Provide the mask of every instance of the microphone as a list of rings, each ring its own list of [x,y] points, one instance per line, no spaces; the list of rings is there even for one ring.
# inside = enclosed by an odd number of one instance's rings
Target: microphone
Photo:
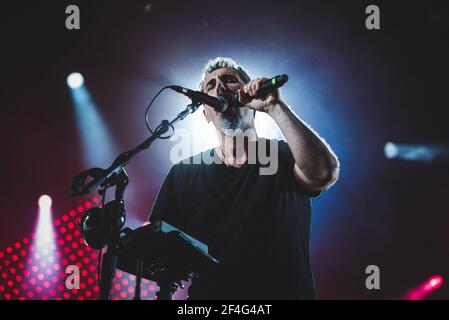
[[[172,85],[170,88],[179,93],[183,94],[192,99],[193,102],[197,102],[202,104],[206,104],[210,106],[218,112],[223,113],[228,109],[228,101],[224,97],[220,96],[217,97],[211,96],[202,92],[198,91],[191,90],[180,86]]]
[[[239,97],[238,93],[233,94],[225,93],[216,97],[211,96],[202,92],[198,91],[191,90],[180,86],[172,85],[170,88],[179,93],[183,94],[192,99],[192,101],[197,102],[211,106],[215,111],[223,113],[230,107],[240,107],[244,106],[239,102]],[[253,98],[260,98],[265,96],[271,91],[284,85],[288,80],[288,76],[285,74],[281,75],[278,75],[270,79],[267,79],[262,82],[260,86],[257,95]]]

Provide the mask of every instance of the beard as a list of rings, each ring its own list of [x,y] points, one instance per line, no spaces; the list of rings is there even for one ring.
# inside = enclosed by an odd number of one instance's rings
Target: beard
[[[233,136],[235,135],[235,131],[241,129],[243,125],[243,118],[240,112],[240,108],[232,108],[223,113],[220,119],[220,126],[222,130],[223,133],[228,136]]]

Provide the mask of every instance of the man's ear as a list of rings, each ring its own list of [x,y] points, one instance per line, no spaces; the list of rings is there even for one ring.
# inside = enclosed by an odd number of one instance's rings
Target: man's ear
[[[207,116],[204,107],[203,110],[203,114],[207,122],[209,123],[210,121]]]

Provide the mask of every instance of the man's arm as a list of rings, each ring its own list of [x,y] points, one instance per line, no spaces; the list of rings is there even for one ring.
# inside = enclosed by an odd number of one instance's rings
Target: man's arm
[[[330,186],[338,179],[339,171],[339,163],[337,158],[326,143],[309,127],[293,113],[290,107],[285,104],[280,97],[279,90],[275,90],[270,92],[264,97],[255,98],[259,91],[261,83],[268,78],[257,78],[245,84],[239,92],[239,99],[242,104],[250,108],[269,114],[274,120],[284,135],[295,160],[293,171],[296,180],[309,190],[316,191],[320,191]]]
[[[339,162],[337,158],[326,143],[308,126],[297,116],[293,112],[290,107],[283,102],[278,100],[276,105],[272,106],[267,113],[273,118],[283,134],[287,142],[295,160],[295,164],[293,169],[293,173],[297,181],[312,191],[317,191],[322,190],[330,186],[338,179],[339,171]]]

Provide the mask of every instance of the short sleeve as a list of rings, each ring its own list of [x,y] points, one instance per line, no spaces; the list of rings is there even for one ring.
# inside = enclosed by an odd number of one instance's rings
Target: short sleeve
[[[287,171],[289,176],[289,180],[291,181],[294,186],[300,193],[312,198],[318,197],[322,191],[315,191],[308,189],[294,178],[294,174],[293,170],[294,170],[295,161],[292,153],[286,141],[280,139],[279,144],[279,153],[280,161],[287,167]]]
[[[163,220],[177,227],[180,227],[180,218],[182,215],[182,197],[183,191],[181,190],[183,183],[180,182],[182,178],[179,171],[178,165],[174,165],[167,174],[155,200],[149,220],[152,222],[159,220]]]

